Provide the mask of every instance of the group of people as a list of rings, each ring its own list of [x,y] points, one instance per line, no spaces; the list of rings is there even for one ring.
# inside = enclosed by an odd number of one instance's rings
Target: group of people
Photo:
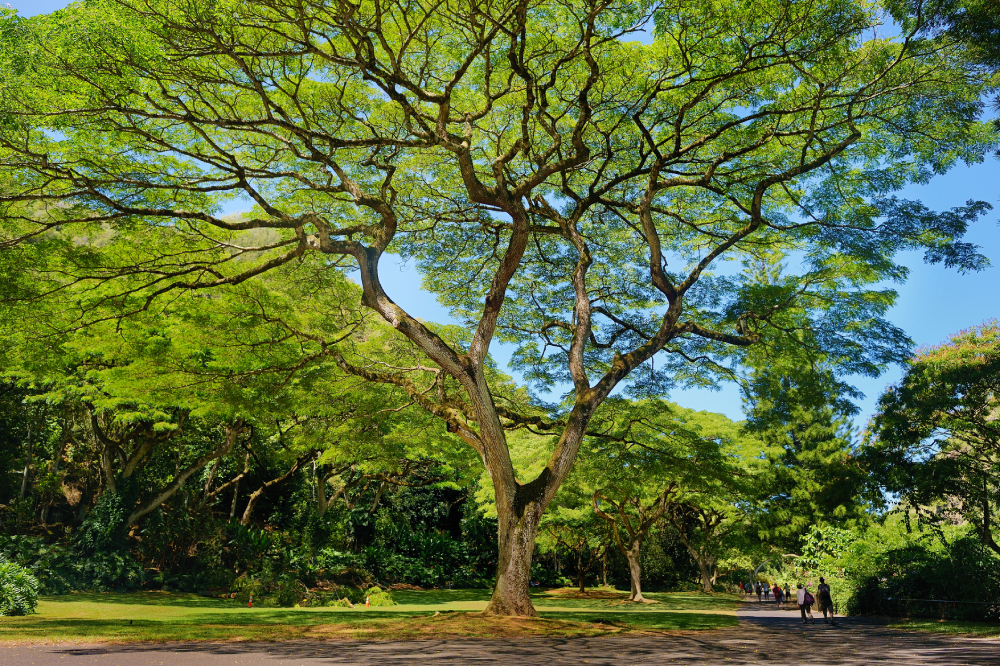
[[[812,614],[812,606],[818,602],[825,623],[835,624],[832,602],[831,589],[823,577],[820,577],[817,589],[818,600],[801,582],[797,584],[796,595],[795,599],[800,611],[803,623],[815,623],[815,619]],[[779,608],[791,598],[791,591],[788,584],[783,588],[776,582],[772,585],[758,581],[754,583],[739,583],[740,592],[747,595],[756,594],[759,602],[768,601],[773,593],[775,602]]]

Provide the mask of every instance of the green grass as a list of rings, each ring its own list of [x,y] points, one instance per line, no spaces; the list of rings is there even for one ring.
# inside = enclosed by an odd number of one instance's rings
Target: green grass
[[[734,612],[741,602],[738,596],[723,594],[708,595],[695,593],[648,593],[644,595],[651,604],[633,604],[627,601],[627,593],[601,588],[589,591],[582,599],[572,587],[532,591],[531,597],[535,608],[541,613],[547,610],[572,612],[578,610],[626,610],[630,613],[637,612],[685,612],[689,611]],[[455,610],[480,611],[485,608],[491,594],[491,590],[428,590],[424,591],[396,591],[391,594],[400,606],[379,610],[394,610],[401,607],[414,610]],[[607,598],[591,598],[595,596]]]
[[[949,634],[959,634],[986,637],[1000,637],[1000,624],[996,623],[976,622],[949,620],[942,621],[927,619],[896,619],[887,624],[890,628]]]
[[[396,591],[392,594],[401,605],[378,608],[245,608],[232,601],[156,591],[126,594],[78,594],[42,597],[36,615],[0,619],[0,643],[81,642],[280,640],[299,638],[378,639],[442,636],[486,637],[603,635],[609,633],[715,629],[736,624],[734,609],[740,603],[728,595],[650,594],[659,603],[641,604],[622,603],[625,594],[602,594],[609,598],[580,598],[571,591],[557,590],[532,594],[540,618],[484,618],[475,613],[485,607],[490,591],[468,590]]]

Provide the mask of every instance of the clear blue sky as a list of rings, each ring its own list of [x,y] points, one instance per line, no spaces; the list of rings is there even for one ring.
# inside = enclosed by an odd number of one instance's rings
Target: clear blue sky
[[[888,317],[908,333],[918,346],[940,343],[951,333],[992,318],[1000,317],[1000,226],[996,223],[1000,215],[1000,162],[990,157],[985,163],[969,167],[961,166],[921,187],[913,187],[902,194],[907,197],[920,199],[931,208],[942,209],[960,205],[971,199],[986,200],[996,208],[970,231],[967,240],[980,245],[995,266],[980,273],[963,276],[940,267],[923,265],[919,255],[911,254],[903,257],[903,263],[911,269],[909,281],[897,287],[900,298]],[[418,278],[412,269],[401,265],[396,271],[386,265],[383,270],[383,281],[388,293],[415,316],[432,321],[448,321],[448,314],[433,297],[421,291]],[[733,418],[741,418],[742,411],[738,392],[732,387],[719,392],[701,391],[677,391],[670,398],[688,407],[723,412]],[[899,368],[893,368],[877,379],[859,379],[856,383],[867,396],[861,405],[862,412],[857,424],[862,424],[872,412],[878,396],[887,384],[899,380]],[[0,0],[9,4],[25,16],[49,12],[69,4],[64,0]],[[496,349],[496,355],[501,362],[509,355],[502,349]]]

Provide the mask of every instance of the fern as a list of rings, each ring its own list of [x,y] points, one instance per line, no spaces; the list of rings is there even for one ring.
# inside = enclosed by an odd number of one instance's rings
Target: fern
[[[37,579],[25,568],[7,560],[0,554],[0,616],[9,616],[26,615],[34,612],[37,605],[39,584]]]

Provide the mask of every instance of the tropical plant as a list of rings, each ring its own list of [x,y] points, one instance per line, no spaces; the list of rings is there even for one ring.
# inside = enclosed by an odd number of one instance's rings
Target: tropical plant
[[[8,560],[0,554],[0,616],[11,616],[26,615],[34,612],[37,607],[39,584],[36,578],[25,568]]]

